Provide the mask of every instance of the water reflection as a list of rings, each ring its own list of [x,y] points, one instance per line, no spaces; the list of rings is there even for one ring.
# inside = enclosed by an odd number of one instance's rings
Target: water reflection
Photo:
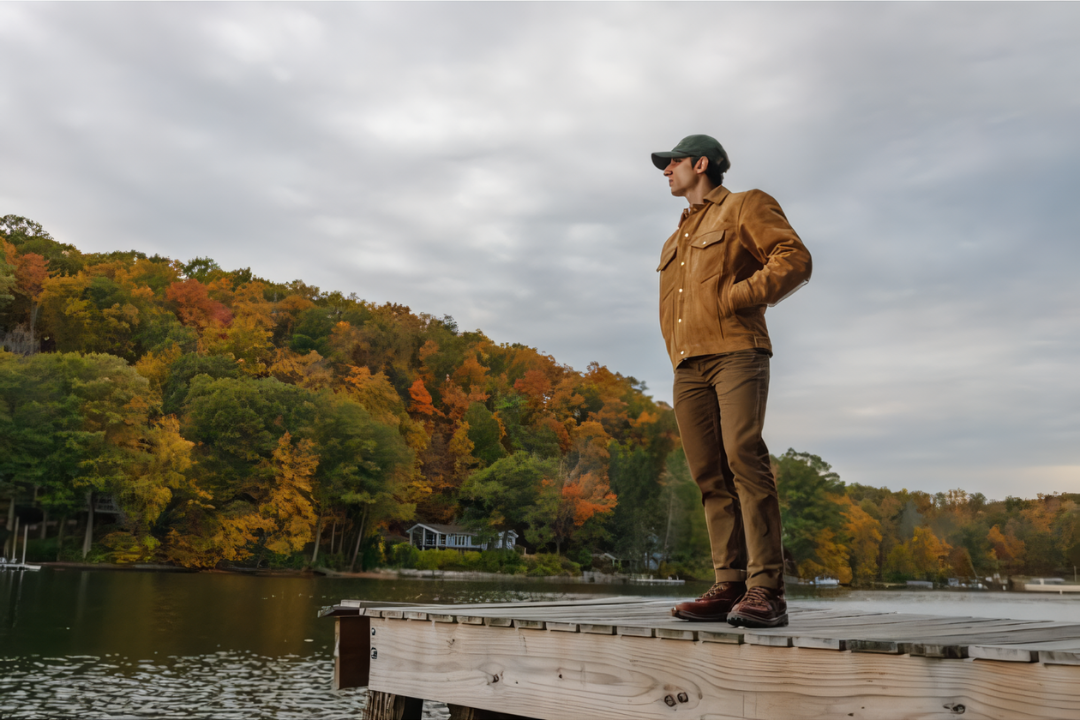
[[[219,652],[201,656],[146,659],[126,655],[0,658],[0,717],[43,720],[107,718],[184,718],[218,720],[316,718],[352,720],[363,716],[364,691],[331,692],[325,681],[332,671],[332,660],[326,658],[287,656],[272,658],[246,652]]]

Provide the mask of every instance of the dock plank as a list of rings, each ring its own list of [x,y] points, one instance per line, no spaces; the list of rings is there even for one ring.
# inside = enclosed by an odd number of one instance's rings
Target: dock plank
[[[936,658],[975,658],[1011,662],[1031,662],[1037,660],[1059,664],[1080,663],[1072,646],[1058,649],[1019,649],[1020,645],[1080,639],[1080,624],[1043,621],[1027,621],[901,613],[869,613],[838,608],[830,609],[790,607],[791,624],[783,628],[749,630],[729,627],[726,623],[691,623],[670,616],[671,600],[634,597],[608,597],[577,601],[452,605],[426,605],[374,607],[369,605],[359,611],[373,617],[535,630],[551,629],[562,632],[709,642],[900,655],[907,654]],[[985,648],[970,656],[971,646]]]

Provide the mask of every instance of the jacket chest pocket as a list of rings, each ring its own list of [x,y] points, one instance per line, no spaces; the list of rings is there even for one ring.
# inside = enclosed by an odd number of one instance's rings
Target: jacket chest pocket
[[[689,247],[687,255],[688,271],[689,280],[700,282],[713,279],[723,271],[725,249],[726,245],[724,242],[725,230],[719,230],[698,235]]]

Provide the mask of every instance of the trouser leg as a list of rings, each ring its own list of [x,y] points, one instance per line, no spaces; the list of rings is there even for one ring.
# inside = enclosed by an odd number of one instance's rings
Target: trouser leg
[[[783,563],[779,503],[767,448],[761,437],[768,391],[769,359],[765,353],[746,351],[687,360],[676,369],[674,394],[675,410],[690,470],[701,491],[712,548],[713,563],[717,581],[745,580],[749,586],[777,587],[781,584]]]

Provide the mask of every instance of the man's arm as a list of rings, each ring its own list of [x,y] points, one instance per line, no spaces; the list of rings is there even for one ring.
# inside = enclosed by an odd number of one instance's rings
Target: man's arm
[[[739,214],[737,231],[744,248],[764,266],[748,278],[733,285],[729,291],[725,309],[729,315],[741,309],[758,305],[775,305],[808,282],[812,269],[811,256],[789,223],[776,200],[758,189],[748,192]]]

